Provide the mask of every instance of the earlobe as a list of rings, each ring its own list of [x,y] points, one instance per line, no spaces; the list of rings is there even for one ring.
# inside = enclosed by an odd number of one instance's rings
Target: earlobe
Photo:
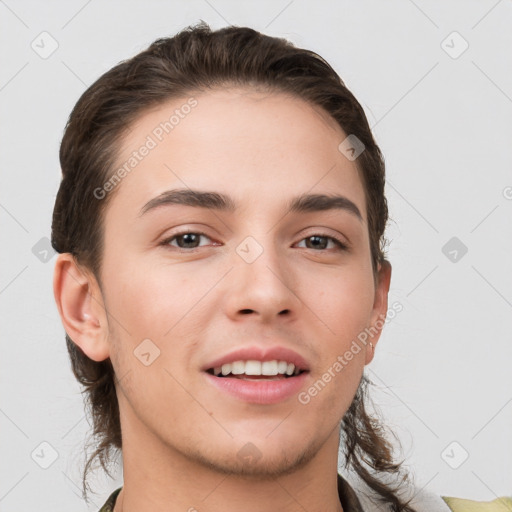
[[[390,286],[392,268],[389,261],[384,260],[379,264],[378,273],[371,322],[369,330],[372,335],[366,348],[366,357],[365,364],[369,364],[373,359],[375,352],[376,346],[382,332],[387,314],[388,304],[388,294]]]
[[[91,273],[81,268],[71,253],[63,253],[58,256],[54,271],[53,287],[55,300],[65,331],[77,346],[91,359],[95,361],[102,361],[108,358],[110,354],[108,340],[108,328],[103,299],[96,279]]]

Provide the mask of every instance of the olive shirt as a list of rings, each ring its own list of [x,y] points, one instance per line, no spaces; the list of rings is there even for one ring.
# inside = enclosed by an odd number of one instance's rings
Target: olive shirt
[[[512,498],[499,498],[490,502],[479,502],[475,501],[449,497],[442,497],[443,502],[446,506],[445,510],[455,512],[512,512]],[[360,501],[355,492],[345,479],[338,474],[338,493],[340,502],[344,512],[372,512],[376,509],[370,505],[363,509]],[[99,512],[113,512],[115,502],[122,488],[119,488],[111,494],[106,502]],[[418,506],[414,502],[413,506]]]

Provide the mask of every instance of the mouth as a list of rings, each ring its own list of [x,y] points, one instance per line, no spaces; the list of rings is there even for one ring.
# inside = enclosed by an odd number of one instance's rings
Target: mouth
[[[240,402],[262,405],[276,404],[290,400],[307,385],[310,371],[305,360],[295,353],[287,350],[274,350],[274,354],[258,355],[254,350],[247,354],[247,351],[237,352],[216,361],[203,368],[203,373],[210,384],[225,396],[230,396]],[[242,356],[250,356],[254,358],[243,359]],[[271,359],[272,355],[277,358]]]
[[[284,380],[299,376],[308,371],[295,365],[294,363],[283,360],[257,361],[259,360],[238,360],[231,363],[226,363],[220,366],[208,368],[206,372],[215,377],[227,379],[238,379],[248,381],[255,381],[262,380],[267,381]]]

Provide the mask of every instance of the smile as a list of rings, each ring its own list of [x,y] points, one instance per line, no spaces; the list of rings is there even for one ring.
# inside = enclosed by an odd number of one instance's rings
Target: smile
[[[291,362],[274,360],[261,362],[257,360],[246,360],[248,361],[239,360],[231,363],[227,363],[217,367],[208,369],[208,372],[218,377],[237,377],[243,379],[247,377],[253,378],[256,377],[275,377],[278,379],[299,375],[302,371]],[[269,380],[277,380],[270,378]]]

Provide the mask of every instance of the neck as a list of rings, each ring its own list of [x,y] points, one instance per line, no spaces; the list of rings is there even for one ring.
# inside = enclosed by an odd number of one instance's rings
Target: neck
[[[212,512],[233,512],[243,510],[247,512],[268,511],[291,512],[303,511],[314,512],[343,512],[339,499],[337,484],[337,468],[339,441],[337,428],[310,461],[283,476],[245,476],[238,474],[224,474],[203,463],[194,460],[165,443],[137,421],[135,414],[122,419],[121,425],[131,425],[123,430],[123,469],[124,485],[116,501],[115,512],[132,512],[149,509],[155,512],[194,511],[207,509]]]

